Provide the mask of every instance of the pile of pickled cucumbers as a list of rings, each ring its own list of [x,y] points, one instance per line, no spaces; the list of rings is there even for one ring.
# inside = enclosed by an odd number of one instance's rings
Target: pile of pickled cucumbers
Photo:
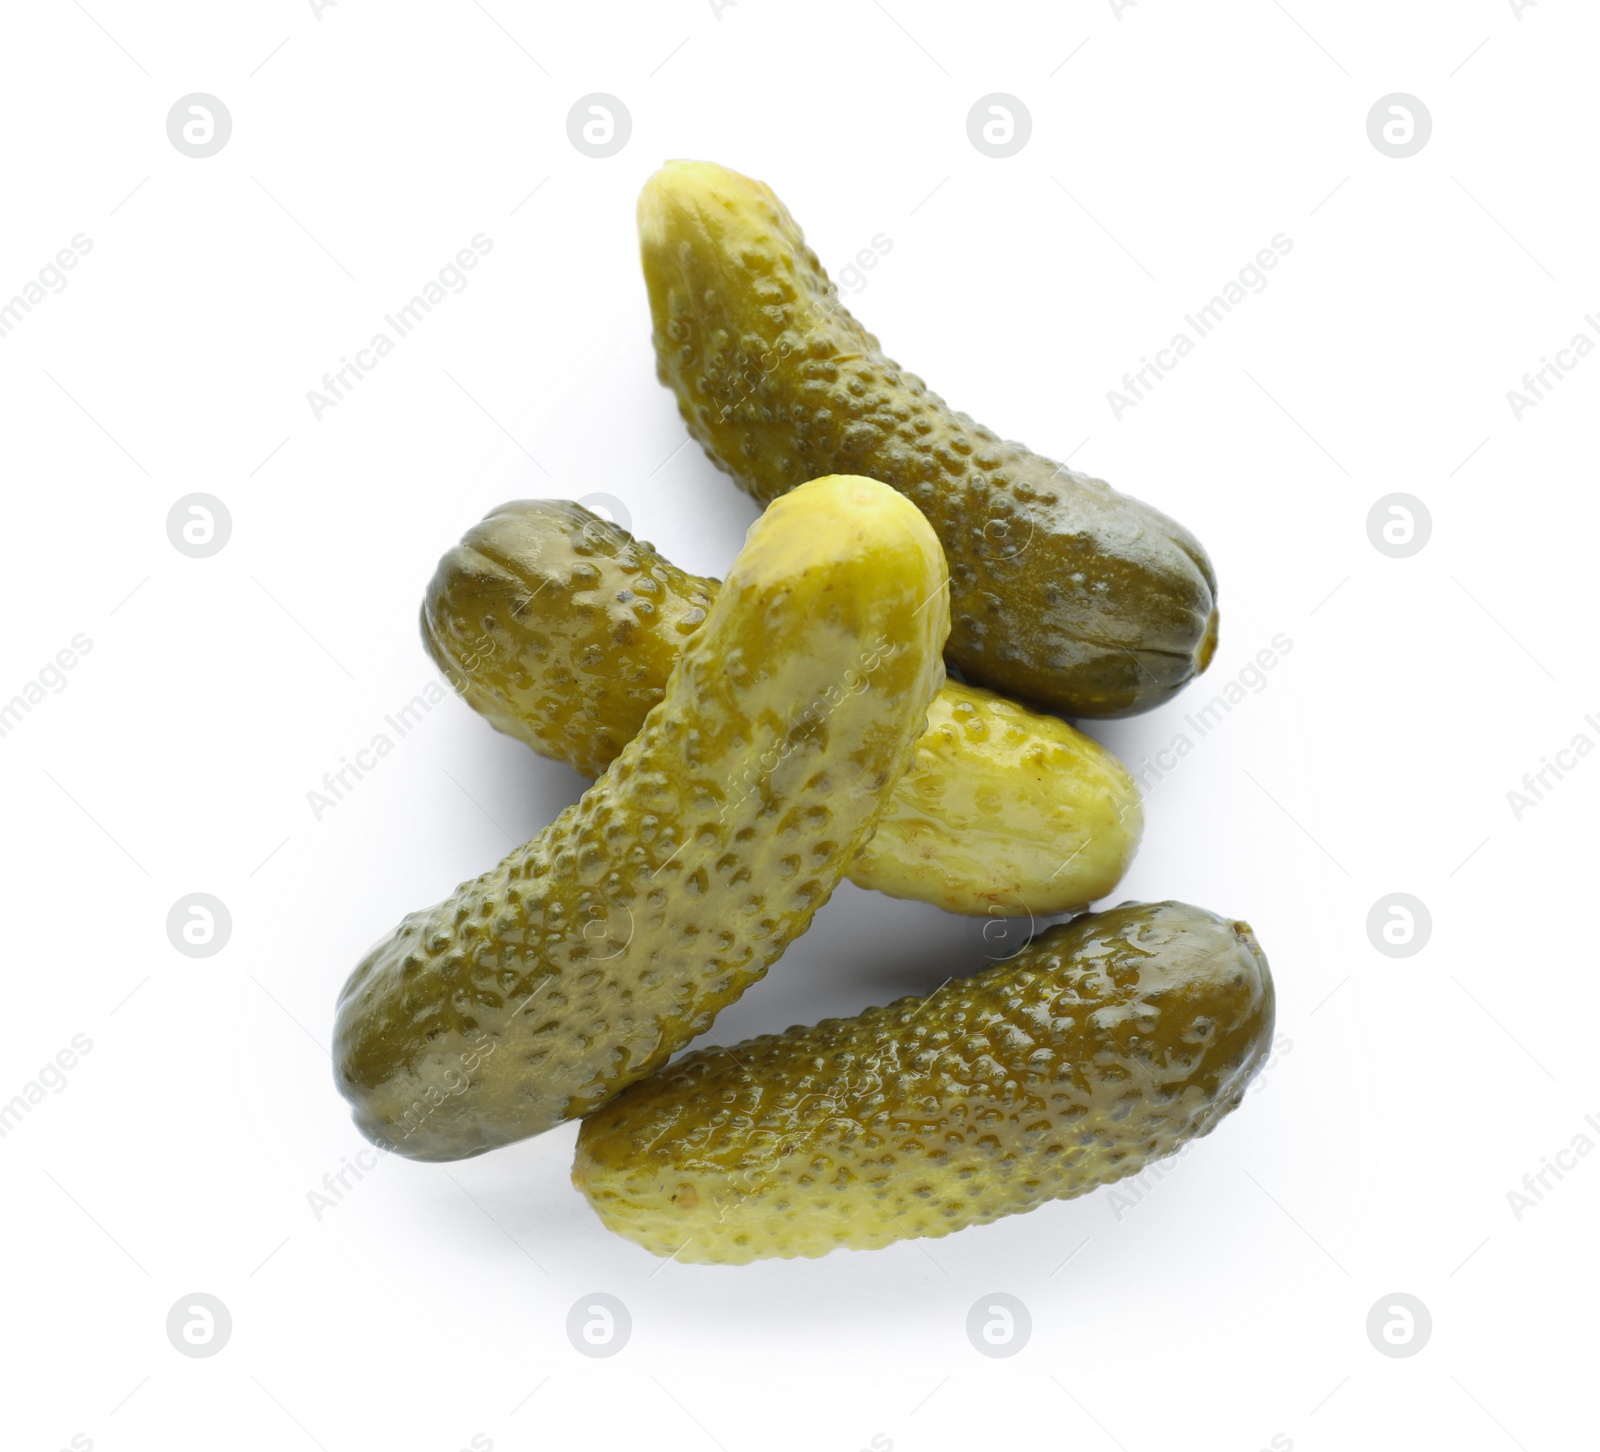
[[[1128,716],[1160,705],[1207,667],[1217,643],[1216,576],[1199,541],[1158,511],[1000,437],[948,407],[851,316],[787,210],[768,186],[709,162],[671,162],[645,184],[637,216],[658,372],[711,461],[765,507],[723,581],[691,575],[615,524],[567,500],[517,501],[492,511],[443,556],[423,598],[425,647],[465,700],[496,728],[596,779],[578,803],[448,900],[408,916],[354,969],[337,1002],[334,1075],[361,1131],[381,1148],[427,1162],[470,1157],[580,1119],[572,1181],[609,1229],[664,1258],[728,1265],[940,1236],[1116,1182],[1207,1133],[1239,1103],[1272,1044],[1275,990],[1249,924],[1171,900],[1084,911],[1117,888],[1144,826],[1138,788],[1117,757],[1063,719]],[[802,935],[841,879],[958,914],[1078,915],[1044,929],[1007,960],[862,1014],[681,1054]]]

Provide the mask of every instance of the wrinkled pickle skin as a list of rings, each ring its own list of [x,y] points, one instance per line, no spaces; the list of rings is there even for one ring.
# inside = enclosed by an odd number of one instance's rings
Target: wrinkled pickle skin
[[[1267,962],[1247,925],[1177,902],[1128,904],[1047,929],[1014,958],[935,993],[723,1048],[699,1049],[621,1095],[582,1125],[572,1177],[607,1227],[662,1257],[721,1264],[879,1247],[904,1238],[940,1236],[1112,1183],[1206,1134],[1235,1107],[1271,1048],[1275,995]]]
[[[848,312],[792,217],[768,186],[711,163],[678,161],[664,167],[645,185],[637,208],[642,260],[652,313],[658,375],[674,392],[689,430],[715,464],[763,504],[816,474],[842,470],[880,479],[910,497],[930,519],[948,554],[954,623],[946,654],[966,679],[1068,716],[1109,718],[1136,714],[1161,704],[1207,667],[1217,644],[1216,578],[1196,537],[1155,509],[1007,441],[946,406],[919,378],[902,370]]]
[[[638,730],[662,694],[674,662],[705,621],[720,584],[675,568],[649,545],[577,504],[565,501],[515,501],[491,512],[442,558],[425,595],[421,624],[426,648],[469,703],[498,729],[593,777],[603,771]],[[1144,821],[1137,787],[1116,756],[1070,726],[977,688],[949,681],[930,707],[928,731],[848,874],[858,885],[972,915],[1048,915],[1081,910],[1113,890],[1135,854]]]
[[[593,1111],[628,1083],[652,1072],[764,973],[828,897],[911,757],[943,675],[941,652],[948,625],[944,561],[936,538],[915,508],[886,487],[864,479],[826,478],[792,494],[792,508],[759,519],[701,629],[683,652],[663,697],[606,774],[547,829],[436,907],[410,916],[355,969],[337,1004],[335,1077],[365,1135],[415,1159],[446,1160],[475,1155]]]

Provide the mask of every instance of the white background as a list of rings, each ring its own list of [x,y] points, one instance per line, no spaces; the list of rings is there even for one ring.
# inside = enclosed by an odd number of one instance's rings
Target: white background
[[[1598,1154],[1583,1159],[1518,1219],[1506,1196],[1598,1116],[1591,755],[1518,821],[1506,795],[1600,711],[1593,627],[1595,358],[1517,420],[1505,395],[1598,309],[1593,73],[1600,19],[1576,2],[1125,4],[772,3],[539,7],[513,0],[227,6],[60,1],[7,12],[0,297],[20,289],[80,232],[94,249],[0,344],[7,548],[0,699],[9,699],[80,631],[93,648],[0,744],[9,999],[0,1095],[17,1093],[79,1033],[94,1046],[3,1140],[8,1448],[468,1448],[896,1449],[1060,1445],[1093,1449],[1563,1448],[1591,1443]],[[1251,920],[1275,966],[1282,1043],[1258,1093],[1130,1210],[1101,1193],[937,1241],[734,1269],[662,1263],[603,1231],[568,1181],[573,1128],[453,1167],[385,1160],[319,1218],[307,1196],[360,1148],[325,1055],[336,989],[368,944],[545,825],[583,785],[447,700],[320,822],[306,795],[432,677],[414,622],[435,558],[503,498],[616,495],[639,533],[687,568],[724,572],[755,510],[691,445],[654,371],[633,230],[634,197],[657,164],[706,156],[771,181],[835,271],[879,233],[893,245],[848,305],[956,407],[1176,514],[1207,543],[1221,577],[1222,647],[1204,683],[1154,715],[1091,728],[1136,767],[1279,632],[1293,650],[1148,796],[1146,843],[1119,896],[1184,899]],[[931,988],[985,960],[972,924],[844,886],[768,979],[718,1022],[724,1041]],[[305,395],[479,232],[494,248],[447,301],[319,422]],[[1248,300],[1119,422],[1106,394],[1279,232],[1294,248]],[[974,1301],[1002,1290],[1028,1305],[1033,1338],[1009,1360],[979,1356],[964,1331]],[[627,1304],[633,1338],[610,1360],[581,1357],[564,1331],[570,1306],[600,1290]],[[220,554],[192,560],[167,542],[167,510],[195,490],[225,501],[233,534]],[[179,1356],[164,1332],[169,1307],[197,1290],[228,1306],[232,1339],[210,1359]],[[1034,128],[1019,155],[994,161],[968,143],[966,113],[990,91],[1021,98]],[[169,907],[194,891],[227,903],[233,935],[213,958],[180,956],[164,931]],[[227,103],[234,134],[210,159],[181,155],[164,130],[173,102],[201,90]],[[1370,1306],[1401,1291],[1429,1307],[1433,1337],[1413,1358],[1380,1356],[1364,1330]],[[1421,97],[1434,119],[1428,146],[1398,161],[1368,141],[1367,112],[1391,91]],[[1413,958],[1383,957],[1367,938],[1368,910],[1396,891],[1428,905],[1433,936]],[[604,161],[568,142],[568,108],[596,90],[627,104],[632,138]],[[1369,543],[1367,511],[1397,490],[1426,502],[1432,538],[1405,560]]]

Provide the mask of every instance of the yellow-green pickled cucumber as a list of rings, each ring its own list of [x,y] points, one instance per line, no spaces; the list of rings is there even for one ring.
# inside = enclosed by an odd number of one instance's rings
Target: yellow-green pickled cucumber
[[[1216,580],[1206,553],[1191,533],[1152,508],[1010,442],[956,412],[880,351],[878,341],[850,315],[786,208],[766,185],[711,163],[678,160],[648,181],[639,200],[638,221],[660,379],[673,389],[691,433],[716,465],[763,503],[820,473],[854,472],[885,481],[914,500],[932,522],[950,558],[953,622],[947,655],[967,679],[1072,716],[1108,717],[1131,715],[1160,704],[1207,666],[1216,645]],[[961,290],[954,286],[930,307],[959,307]]]
[[[918,511],[885,485],[838,476],[799,489],[755,524],[703,626],[681,655],[660,701],[605,775],[547,829],[436,907],[410,916],[357,967],[339,998],[334,1047],[336,1078],[364,1134],[413,1159],[454,1159],[480,1153],[593,1111],[628,1083],[652,1072],[764,973],[830,894],[914,752],[943,673],[941,650],[948,629],[946,567],[936,538]]]
[[[442,558],[425,595],[421,628],[431,655],[468,701],[498,729],[589,775],[599,775],[633,737],[662,695],[674,663],[704,624],[720,583],[688,574],[620,527],[569,501],[516,501],[492,511]],[[1079,910],[1113,891],[1134,854],[1143,827],[1136,784],[1114,755],[1058,718],[1042,715],[980,688],[949,681],[930,707],[927,734],[848,874],[857,884],[966,914],[1045,915]]]
[[[1211,1130],[1236,1105],[1270,1049],[1275,998],[1268,965],[1248,926],[1181,903],[1128,904],[1047,929],[1011,960],[918,998],[725,1047],[697,1050],[619,1096],[582,1126],[572,1177],[607,1227],[662,1257],[727,1264],[880,1247],[903,1238],[940,1236],[1117,1181]]]

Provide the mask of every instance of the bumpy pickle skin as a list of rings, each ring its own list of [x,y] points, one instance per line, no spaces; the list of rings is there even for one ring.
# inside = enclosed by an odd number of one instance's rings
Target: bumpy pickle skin
[[[720,582],[685,573],[618,525],[568,501],[514,501],[492,511],[443,556],[425,595],[421,623],[426,648],[470,704],[500,730],[593,777],[606,769],[660,699],[673,664],[705,621]],[[894,788],[876,830],[847,873],[858,885],[972,915],[1043,916],[1080,910],[1113,891],[1137,849],[1144,819],[1137,786],[1116,756],[1070,726],[976,687],[948,681],[930,708],[928,727],[910,767]]]
[[[908,501],[871,480],[836,476],[815,481],[757,522],[705,622],[679,658],[662,698],[604,776],[548,828],[436,907],[410,916],[356,968],[338,1000],[334,1053],[336,1079],[362,1131],[376,1143],[418,1160],[450,1160],[478,1154],[591,1112],[709,1026],[716,1013],[762,976],[828,897],[912,756],[943,674],[941,651],[948,628],[946,569],[936,537]]]
[[[768,186],[712,163],[676,160],[655,173],[640,195],[638,224],[660,380],[673,390],[690,431],[715,464],[763,504],[817,474],[842,470],[881,479],[915,500],[945,544],[951,573],[953,625],[947,655],[965,677],[1016,698],[1077,717],[1126,717],[1158,706],[1206,668],[1217,645],[1216,581],[1209,559],[1194,536],[1159,511],[1007,441],[956,412],[881,351],[877,340],[850,315],[790,214]]]
[[[624,1093],[583,1124],[572,1177],[607,1227],[658,1255],[689,1262],[740,1264],[764,1257],[817,1257],[839,1248],[870,1249],[908,1238],[941,1236],[1113,1183],[1209,1132],[1238,1102],[1271,1049],[1275,993],[1266,959],[1247,925],[1177,902],[1125,905],[1047,929],[1012,959],[935,993],[723,1048],[698,1050]]]

